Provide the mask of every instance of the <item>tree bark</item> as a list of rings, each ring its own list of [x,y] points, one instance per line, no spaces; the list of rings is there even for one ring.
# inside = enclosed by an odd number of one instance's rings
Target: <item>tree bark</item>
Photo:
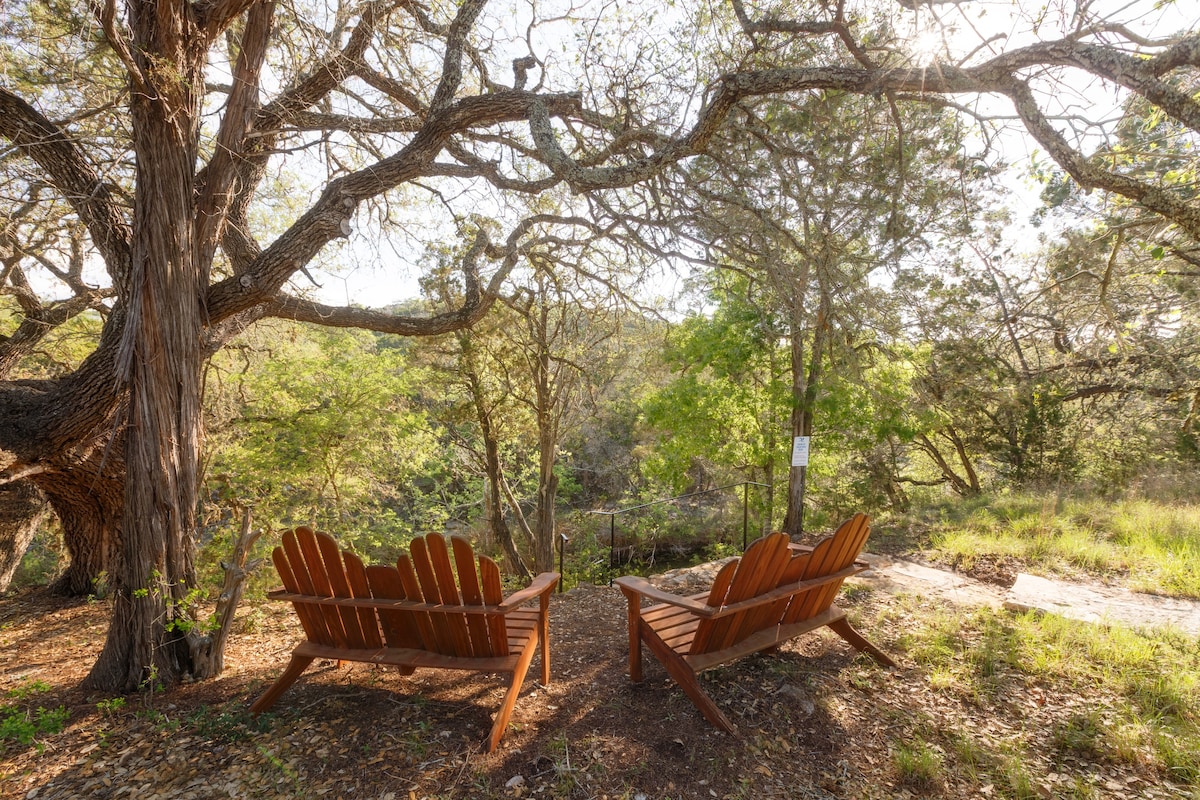
[[[510,529],[504,517],[503,487],[505,483],[498,442],[491,415],[493,406],[489,404],[475,361],[475,344],[470,332],[464,332],[458,337],[462,355],[462,364],[484,447],[484,465],[487,487],[488,525],[492,536],[499,543],[507,558],[511,570],[525,580],[531,579],[532,575],[527,564],[516,546]]]
[[[129,391],[125,454],[127,474],[122,522],[121,562],[114,581],[114,609],[106,644],[84,684],[104,691],[129,691],[156,683],[170,684],[191,673],[191,656],[183,631],[189,628],[185,596],[195,585],[193,556],[201,422],[201,376],[208,265],[202,262],[196,240],[194,172],[197,163],[205,45],[188,5],[148,1],[129,5],[135,63],[131,110],[136,168],[129,316],[120,346],[117,375]]]
[[[793,393],[792,436],[812,436],[815,402],[821,379],[821,374],[829,332],[830,299],[822,283],[820,291],[820,303],[813,330],[813,336],[808,363],[805,364],[803,342],[803,310],[798,303],[793,307],[792,328],[790,332],[792,359]],[[788,492],[788,506],[783,531],[796,540],[804,535],[803,504],[806,490],[807,466],[799,466],[790,468]]]
[[[39,485],[46,494],[63,527],[64,543],[70,559],[69,565],[50,588],[57,593],[73,596],[80,596],[107,591],[114,575],[120,572],[120,531],[124,492],[124,471],[122,458],[114,458],[115,464],[82,465],[77,469],[39,475]]]
[[[24,555],[45,516],[48,507],[45,495],[30,481],[19,481],[11,484],[0,486],[0,593],[6,592]]]

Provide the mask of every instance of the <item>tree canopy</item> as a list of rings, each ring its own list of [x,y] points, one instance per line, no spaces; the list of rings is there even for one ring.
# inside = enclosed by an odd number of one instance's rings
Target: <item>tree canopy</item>
[[[208,641],[187,621],[194,557],[205,360],[258,318],[275,317],[403,335],[431,335],[471,325],[506,293],[531,252],[563,264],[601,239],[614,251],[694,259],[694,250],[669,238],[661,192],[669,169],[716,149],[724,130],[768,100],[788,105],[807,95],[851,94],[879,98],[904,136],[902,105],[940,108],[981,124],[981,141],[994,133],[984,116],[1015,116],[1025,133],[1076,186],[1110,194],[1157,222],[1151,240],[1171,264],[1195,264],[1200,210],[1194,199],[1194,155],[1141,157],[1137,136],[1181,154],[1199,131],[1200,33],[1145,33],[1134,6],[1111,12],[1065,0],[1015,10],[1035,36],[960,44],[973,22],[971,6],[864,3],[638,7],[636,18],[617,5],[438,3],[382,0],[290,5],[264,0],[111,0],[86,6],[64,0],[16,0],[0,30],[0,167],[4,220],[0,228],[0,287],[8,303],[0,353],[0,484],[37,488],[61,519],[73,561],[62,588],[82,592],[102,569],[114,584],[114,624],[89,682],[111,690],[206,673]],[[384,263],[417,256],[438,239],[457,267],[460,303],[440,313],[414,316],[315,302],[301,290],[309,271],[376,245]],[[100,316],[102,328],[82,361],[31,379],[21,370],[50,331],[87,312]],[[1121,130],[1119,120],[1083,119],[1057,96],[1080,82],[1095,82],[1140,104],[1142,130]],[[898,23],[914,15],[961,27],[945,49],[920,53]],[[648,12],[673,36],[643,35]],[[795,124],[827,129],[839,120],[813,117]],[[974,104],[980,96],[1004,101],[1002,111]]]

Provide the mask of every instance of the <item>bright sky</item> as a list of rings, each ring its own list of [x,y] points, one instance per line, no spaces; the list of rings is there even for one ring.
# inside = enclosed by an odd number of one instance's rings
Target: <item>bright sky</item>
[[[414,236],[383,242],[372,219],[361,214],[350,240],[327,247],[309,269],[321,286],[314,296],[326,303],[383,306],[419,295],[418,279],[423,253],[411,242],[435,234],[452,243],[456,237],[453,223],[442,207],[444,202],[462,209],[484,200],[467,186],[440,182],[441,197],[422,190],[405,191],[400,213]],[[971,62],[979,62],[990,54],[1045,38],[1057,38],[1074,27],[1072,0],[970,0],[905,9],[895,0],[856,0],[862,8],[886,9],[898,30],[911,30],[915,62],[928,62],[935,57],[955,63],[971,52]],[[651,27],[656,31],[651,59],[682,67],[689,43],[658,35],[679,19],[679,6],[653,5],[645,0],[582,0],[574,17],[582,20],[600,8],[612,30],[606,34],[599,26],[574,24],[563,18],[550,20],[568,0],[549,0],[561,6],[556,12],[544,1],[537,6],[544,22],[529,35],[554,89],[576,89],[579,64],[615,50],[614,40],[622,43],[621,59],[640,57],[630,42]],[[1096,0],[1090,6],[1095,14],[1120,19],[1138,33],[1159,36],[1200,28],[1200,3],[1192,0]],[[1115,117],[1121,95],[1089,79],[1055,86],[1060,112],[1094,120]],[[532,16],[533,0],[502,0],[489,5],[490,26],[509,31],[492,46],[502,61],[525,52],[525,30]],[[1003,154],[1013,166],[1011,183],[1015,190],[1014,204],[1026,206],[1016,216],[1027,219],[1037,202],[1037,190],[1026,177],[1035,148],[1016,122],[1002,139]],[[985,98],[973,102],[960,97],[986,115],[1013,113],[1004,101]],[[678,278],[664,269],[663,278],[651,286],[652,293],[670,296],[678,291]],[[314,292],[314,286],[301,274],[292,284],[297,291]],[[285,221],[295,213],[293,209],[268,209]],[[301,174],[306,168],[293,160],[288,168]],[[1024,6],[1041,15],[1035,20],[1021,11]],[[291,198],[297,209],[305,204],[304,197]],[[658,17],[648,23],[651,10],[657,9]],[[102,274],[88,279],[104,282]],[[302,181],[316,187],[320,181]],[[724,0],[689,0],[716,3]]]
[[[938,58],[955,63],[973,52],[968,63],[981,61],[993,54],[1042,39],[1057,38],[1076,27],[1074,0],[1050,0],[1046,2],[1015,2],[1011,0],[966,0],[906,10],[893,0],[883,0],[898,29],[912,31],[915,62],[928,62]],[[378,306],[419,295],[417,254],[379,251],[368,230],[360,232],[326,259],[338,266],[336,274],[322,270],[313,271],[323,286],[318,293],[323,301],[336,304],[353,303]],[[1121,20],[1139,34],[1159,36],[1200,28],[1200,5],[1191,0],[1099,0],[1091,4],[1092,13]],[[1068,82],[1055,84],[1051,90],[1058,107],[1050,111],[1092,121],[1116,118],[1121,100],[1120,94],[1077,72]],[[1005,158],[1012,166],[1009,182],[1014,192],[1012,200],[1018,220],[1027,220],[1037,205],[1038,189],[1027,176],[1032,159],[1038,157],[1037,148],[1015,121],[999,140]],[[570,71],[569,63],[580,42],[565,21],[545,26],[534,40],[540,56],[558,64],[552,73],[561,78]],[[620,30],[626,30],[640,16],[631,12],[648,8],[644,3],[613,0],[601,4]],[[982,115],[1012,115],[1008,102],[994,98],[966,101]],[[418,213],[430,223],[444,218],[428,195],[413,194]],[[672,278],[652,290],[663,295],[678,289]],[[1077,121],[1072,123],[1080,137],[1098,133]],[[527,19],[529,5],[513,6],[515,18]],[[1032,237],[1020,237],[1031,249],[1036,242]],[[861,0],[877,8],[875,0]],[[453,230],[447,226],[446,232],[452,239]]]

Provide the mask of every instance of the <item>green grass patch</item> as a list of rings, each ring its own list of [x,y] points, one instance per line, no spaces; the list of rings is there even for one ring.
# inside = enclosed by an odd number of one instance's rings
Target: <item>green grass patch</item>
[[[1125,763],[1155,770],[1163,779],[1200,788],[1200,646],[1195,639],[1172,632],[1152,633],[1076,622],[1052,615],[1012,614],[983,609],[963,615],[929,611],[897,643],[921,666],[938,692],[954,694],[990,713],[1011,718],[1007,704],[1014,704],[1022,716],[1026,697],[1041,697],[1052,706],[1063,705],[1065,710],[1040,727],[1026,729],[1030,743],[1010,743],[1010,750],[988,754],[977,742],[947,737],[946,746],[966,773],[991,781],[1009,797],[1031,797],[1034,758],[1040,753],[1053,753],[1054,757]],[[1096,698],[1085,707],[1072,707],[1072,698]]]
[[[941,777],[942,757],[929,744],[917,738],[896,745],[893,754],[893,762],[901,782],[913,788],[930,788],[938,783]]]
[[[980,498],[923,509],[906,522],[926,531],[930,549],[942,559],[967,570],[981,557],[1012,559],[1031,571],[1053,574],[1084,574],[1123,582],[1132,589],[1179,597],[1200,599],[1200,504],[1139,499],[1114,501],[1102,498],[1064,498],[1051,494],[1017,493]],[[898,519],[890,524],[900,526],[907,523]]]

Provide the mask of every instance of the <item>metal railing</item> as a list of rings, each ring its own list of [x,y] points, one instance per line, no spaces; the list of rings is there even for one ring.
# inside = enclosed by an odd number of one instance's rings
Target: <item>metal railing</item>
[[[652,501],[629,507],[610,511],[602,510],[591,510],[590,514],[609,516],[610,522],[609,585],[613,583],[613,572],[617,566],[616,551],[616,520],[618,515],[668,503],[728,490],[743,487],[742,551],[746,549],[748,542],[748,532],[749,512],[748,496],[750,487],[770,488],[767,484],[750,481],[744,481],[720,487]],[[562,551],[565,547],[565,540],[560,548],[560,571],[562,560]]]

